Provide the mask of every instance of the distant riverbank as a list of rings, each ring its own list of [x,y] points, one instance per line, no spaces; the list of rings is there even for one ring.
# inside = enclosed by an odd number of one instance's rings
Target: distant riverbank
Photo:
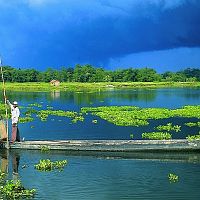
[[[200,87],[200,82],[109,82],[93,83],[89,83],[69,82],[64,82],[59,84],[61,85],[57,86],[53,86],[49,84],[51,83],[37,82],[26,82],[24,83],[6,83],[6,88],[7,90],[20,91],[50,91],[54,90],[67,91],[72,91],[93,90],[100,90],[111,89],[132,88],[155,88],[174,87]],[[0,84],[0,88],[2,89],[2,84]]]

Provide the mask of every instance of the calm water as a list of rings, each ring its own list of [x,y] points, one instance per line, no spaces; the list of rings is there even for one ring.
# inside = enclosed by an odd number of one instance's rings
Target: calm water
[[[33,151],[10,151],[8,156],[9,174],[9,178],[20,179],[26,188],[34,188],[38,191],[35,199],[46,200],[44,199],[55,200],[65,199],[72,200],[80,199],[89,200],[108,200],[125,199],[129,200],[136,199],[147,199],[151,200],[158,199],[162,199],[166,200],[171,199],[179,199],[184,200],[195,199],[199,199],[200,195],[199,185],[200,187],[200,156],[195,154],[189,154],[185,155],[179,154],[156,154],[148,155],[143,154],[103,155],[70,155],[70,153],[64,152],[52,152],[49,154],[31,150]],[[34,169],[34,165],[41,159],[45,159],[49,158],[52,160],[61,160],[66,159],[68,160],[68,164],[62,172],[55,171],[51,172],[39,172]],[[179,181],[176,183],[170,183],[167,177],[169,173],[176,173],[179,177]],[[20,175],[12,177],[12,170],[17,170],[17,166],[13,165],[13,161],[17,159],[19,160],[18,172]],[[6,153],[1,151],[0,154],[2,160],[5,164]],[[27,168],[22,168],[25,164]]]
[[[111,153],[63,152],[52,151],[48,155],[39,151],[10,151],[8,155],[6,152],[0,151],[1,163],[2,170],[8,162],[9,179],[20,179],[25,187],[30,188],[34,188],[38,191],[35,199],[61,200],[65,199],[70,200],[82,199],[89,200],[111,200],[124,199],[128,200],[137,199],[167,199],[196,200],[200,198],[200,157],[199,153],[190,154],[126,153]],[[9,92],[8,96],[10,100],[17,100],[22,107],[32,103],[38,103],[43,105],[42,109],[46,109],[47,106],[51,106],[56,109],[80,111],[80,107],[91,106],[128,105],[143,107],[154,107],[177,108],[187,105],[200,105],[200,89],[194,89],[169,89],[113,90],[101,92],[86,92],[82,93],[66,92],[48,92],[44,93],[24,92]],[[185,138],[188,134],[197,134],[200,128],[189,128],[183,125],[189,119],[170,119],[158,121],[151,121],[149,126],[137,127],[122,127],[116,126],[93,116],[87,115],[84,122],[79,122],[76,124],[71,124],[69,119],[60,117],[49,117],[47,122],[42,122],[38,119],[32,122],[19,125],[21,134],[27,140],[50,139],[130,139],[130,134],[133,133],[135,139],[140,139],[142,132],[153,131],[155,126],[169,122],[175,124],[182,125],[182,132],[173,134],[173,138]],[[39,172],[34,169],[34,165],[41,159],[46,159],[46,157],[54,161],[68,159],[68,164],[62,172]],[[167,177],[169,173],[176,173],[179,177],[179,182],[175,183],[170,183]],[[12,172],[18,170],[19,176],[12,177]],[[99,119],[97,124],[92,123],[92,119]],[[13,162],[19,159],[19,167]],[[188,121],[198,121],[196,118]],[[22,113],[26,110],[21,109]]]
[[[67,110],[80,112],[81,107],[111,106],[112,105],[127,105],[143,107],[154,107],[177,108],[187,105],[200,105],[200,89],[185,88],[173,89],[164,89],[140,89],[136,90],[131,89],[125,90],[113,90],[97,92],[61,92],[57,91],[53,92],[9,92],[8,96],[10,100],[17,100],[21,106],[27,106],[32,103],[38,103],[44,106],[40,109],[45,109],[49,106],[56,110]],[[99,118],[91,115],[87,115],[84,122],[79,122],[73,125],[69,119],[61,117],[50,116],[46,122],[41,122],[37,117],[34,122],[22,124],[20,126],[21,137],[23,137],[27,140],[34,140],[38,139],[40,140],[64,139],[62,140],[71,139],[130,139],[130,134],[134,134],[134,139],[141,139],[142,132],[150,132],[155,131],[155,127],[159,125],[163,125],[170,122],[174,124],[181,125],[181,132],[177,133],[172,133],[174,138],[185,138],[188,134],[192,135],[197,134],[200,130],[197,126],[191,128],[184,125],[184,123],[193,121],[194,122],[198,121],[198,119],[188,119],[178,118],[159,120],[151,120],[149,126],[133,127],[123,127],[117,126]],[[98,123],[96,124],[92,123],[92,119],[97,119]],[[22,113],[27,110],[21,109]]]

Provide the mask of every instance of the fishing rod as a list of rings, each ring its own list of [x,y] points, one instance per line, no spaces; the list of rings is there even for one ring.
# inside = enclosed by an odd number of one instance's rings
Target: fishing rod
[[[0,61],[1,75],[3,87],[3,93],[5,106],[6,112],[6,125],[5,123],[6,127],[7,141],[6,149],[7,148],[8,149],[9,148],[8,133],[8,115],[7,104],[6,91],[4,78],[3,71],[2,60],[0,55]]]

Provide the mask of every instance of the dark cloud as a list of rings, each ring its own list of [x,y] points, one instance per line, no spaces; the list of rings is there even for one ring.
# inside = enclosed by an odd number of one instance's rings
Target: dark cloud
[[[10,3],[0,0],[0,7],[1,11],[0,20],[0,50],[5,57],[8,63],[17,65],[17,63],[24,66],[41,66],[45,67],[50,66],[73,65],[76,63],[89,63],[97,65],[105,65],[112,58],[121,57],[133,53],[160,50],[183,47],[200,47],[200,1],[196,0],[176,0],[172,1],[162,0],[149,0],[145,1],[135,0],[136,1],[128,0],[124,1],[118,0],[72,0],[62,0],[58,1],[50,0],[20,1],[12,1]]]

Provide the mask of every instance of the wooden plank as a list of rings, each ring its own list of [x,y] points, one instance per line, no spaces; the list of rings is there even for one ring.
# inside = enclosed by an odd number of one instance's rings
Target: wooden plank
[[[12,149],[39,149],[39,150],[44,146],[52,150],[60,150],[81,151],[111,151],[115,152],[119,151],[123,152],[136,151],[172,151],[200,151],[200,140],[190,141],[182,139],[178,139],[180,140],[63,140],[41,141],[29,141],[17,142],[14,144],[10,145],[11,150]]]

